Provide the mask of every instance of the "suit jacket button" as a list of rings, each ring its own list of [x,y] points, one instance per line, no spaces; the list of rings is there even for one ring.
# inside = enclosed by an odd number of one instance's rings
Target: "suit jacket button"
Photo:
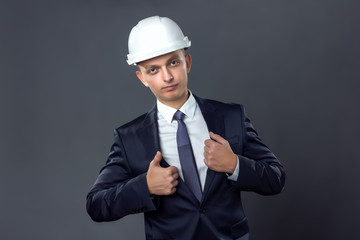
[[[205,213],[205,209],[204,208],[200,208],[200,213]]]

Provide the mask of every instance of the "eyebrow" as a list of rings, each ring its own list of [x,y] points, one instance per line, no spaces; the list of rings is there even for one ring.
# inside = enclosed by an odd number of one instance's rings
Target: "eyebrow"
[[[176,53],[176,54],[170,56],[166,62],[167,63],[168,63],[174,60],[175,59],[179,59],[179,57],[180,59],[179,54]],[[144,68],[146,69],[150,69],[158,67],[160,65],[153,64],[155,65],[145,65]]]

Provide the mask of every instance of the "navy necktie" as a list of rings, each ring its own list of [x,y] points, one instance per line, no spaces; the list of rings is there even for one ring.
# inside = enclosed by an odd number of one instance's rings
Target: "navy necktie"
[[[202,193],[201,187],[195,160],[192,149],[188,133],[185,125],[182,119],[184,118],[185,114],[178,110],[174,115],[174,119],[178,120],[177,139],[177,143],[179,156],[185,183],[189,186],[192,191],[199,201],[201,201]]]

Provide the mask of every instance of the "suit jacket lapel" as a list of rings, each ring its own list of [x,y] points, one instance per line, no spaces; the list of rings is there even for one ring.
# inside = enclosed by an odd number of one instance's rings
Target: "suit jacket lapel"
[[[222,137],[225,132],[224,121],[224,116],[219,111],[215,111],[218,110],[214,106],[207,103],[207,100],[202,99],[194,95],[195,98],[200,108],[204,118],[207,124],[208,129],[213,132],[217,134],[222,135]]]
[[[202,99],[194,95],[195,98],[200,108],[203,115],[204,119],[207,124],[208,130],[213,132],[214,133],[224,136],[225,131],[224,120],[224,116],[218,111],[216,111],[216,108],[212,105],[207,102],[207,100]],[[210,169],[208,169],[205,184],[204,191],[202,199],[204,200],[207,196],[209,189],[213,182],[215,178],[215,176],[222,177],[214,171]]]
[[[141,129],[139,129],[138,133],[138,137],[139,139],[142,143],[144,147],[145,151],[145,158],[150,162],[154,157],[157,151],[160,151],[159,136],[158,137],[157,115],[157,108],[155,104],[154,106],[147,114],[143,122]]]
[[[149,163],[152,159],[153,159],[157,151],[161,151],[160,146],[158,127],[157,120],[157,108],[156,103],[153,108],[147,113],[147,115],[144,120],[142,130],[140,131],[139,138],[142,142],[146,151],[146,159],[150,159]],[[162,159],[160,163],[160,165],[165,168],[170,166],[169,165],[162,157]]]

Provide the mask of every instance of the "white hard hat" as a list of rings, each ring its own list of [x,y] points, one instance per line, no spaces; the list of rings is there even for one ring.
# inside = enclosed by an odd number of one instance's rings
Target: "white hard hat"
[[[130,33],[128,43],[129,54],[127,56],[127,61],[129,65],[131,65],[158,56],[174,51],[185,48],[189,48],[191,46],[191,42],[183,33],[179,26],[175,22],[170,19],[166,17],[153,16],[139,21],[137,25],[133,27]]]

